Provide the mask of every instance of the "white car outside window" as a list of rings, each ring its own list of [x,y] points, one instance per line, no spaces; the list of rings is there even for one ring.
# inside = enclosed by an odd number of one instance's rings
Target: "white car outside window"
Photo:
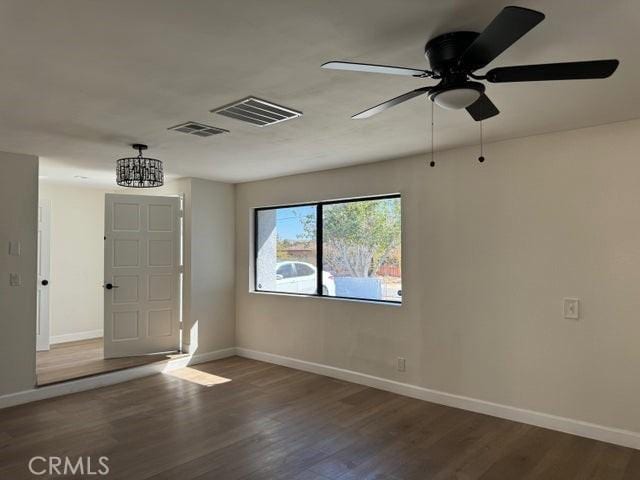
[[[316,278],[316,267],[310,263],[295,261],[287,261],[283,262],[278,262],[276,266],[276,291],[293,293],[310,294],[315,294],[317,289]],[[322,271],[322,278],[323,294],[327,296],[335,296],[335,282],[332,275],[328,272]]]

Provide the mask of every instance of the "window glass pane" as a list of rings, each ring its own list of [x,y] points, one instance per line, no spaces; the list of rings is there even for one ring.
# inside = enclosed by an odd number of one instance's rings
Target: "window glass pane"
[[[402,281],[401,276],[401,198],[388,198],[385,199],[353,201],[323,205],[323,274],[323,294],[331,296],[401,302]]]
[[[256,246],[256,290],[291,293],[310,294],[315,294],[317,289],[316,270],[316,205],[288,207],[260,210],[256,211],[257,219]],[[299,272],[297,265],[302,266]]]

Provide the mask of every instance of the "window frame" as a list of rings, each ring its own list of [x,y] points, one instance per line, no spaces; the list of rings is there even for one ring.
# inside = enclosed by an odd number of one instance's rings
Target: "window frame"
[[[287,295],[318,298],[348,300],[373,303],[381,303],[399,306],[403,305],[403,298],[399,301],[330,295],[325,295],[322,293],[323,229],[323,206],[328,205],[366,201],[370,201],[399,198],[401,201],[403,196],[399,193],[390,194],[321,201],[260,207],[253,208],[253,293],[261,293]],[[316,206],[316,278],[317,288],[314,294],[294,292],[283,292],[260,289],[258,287],[258,267],[257,263],[258,251],[258,217],[260,211],[275,210],[284,208],[307,207],[310,206]],[[402,222],[401,218],[401,236],[403,231]]]

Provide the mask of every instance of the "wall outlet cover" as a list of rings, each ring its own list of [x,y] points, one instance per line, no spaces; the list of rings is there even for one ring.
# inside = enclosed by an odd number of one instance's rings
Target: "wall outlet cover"
[[[406,370],[406,359],[402,357],[398,357],[397,360],[397,370],[400,372],[405,372]]]

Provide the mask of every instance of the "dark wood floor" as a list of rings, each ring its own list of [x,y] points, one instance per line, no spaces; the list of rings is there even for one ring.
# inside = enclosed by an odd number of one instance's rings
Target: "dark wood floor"
[[[109,387],[0,410],[0,479],[35,478],[27,472],[27,462],[31,456],[109,456],[110,479],[126,479],[301,480],[426,479],[569,480],[573,479],[640,480],[640,451],[634,450],[413,399],[325,377],[237,357],[233,357],[176,371],[176,375],[160,374]]]
[[[38,386],[42,386],[69,380],[105,373],[167,360],[168,356],[163,354],[107,359],[103,359],[103,338],[98,338],[87,340],[70,342],[52,345],[49,351],[36,352],[36,373]]]

